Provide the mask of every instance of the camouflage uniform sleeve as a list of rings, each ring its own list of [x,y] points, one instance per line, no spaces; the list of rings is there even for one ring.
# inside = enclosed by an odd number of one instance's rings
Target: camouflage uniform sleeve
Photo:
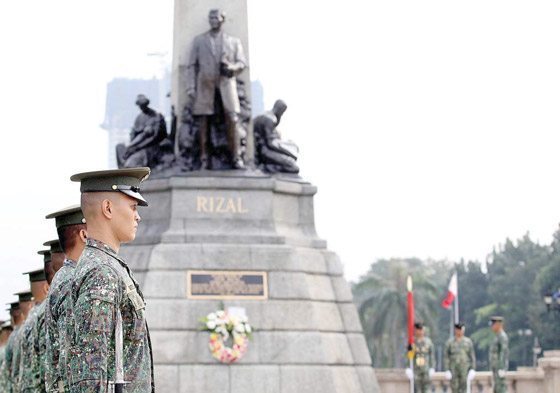
[[[112,376],[111,360],[113,356],[111,343],[113,338],[116,307],[122,297],[122,290],[118,273],[108,266],[104,265],[99,265],[84,276],[78,285],[76,301],[73,308],[75,327],[72,356],[70,365],[72,377],[70,392],[106,392],[108,379]]]
[[[55,391],[55,387],[57,383],[58,377],[57,369],[59,357],[59,334],[52,314],[51,307],[53,306],[51,302],[52,298],[50,296],[47,300],[45,321],[46,333],[46,345],[47,349],[46,351],[45,374],[46,388],[47,392]]]
[[[469,339],[470,363],[470,368],[474,370],[476,369],[476,355],[473,342]]]
[[[451,342],[452,341],[448,340],[445,345],[444,354],[444,370],[449,370],[450,368],[450,356]]]
[[[499,343],[498,341],[499,348],[499,352],[498,361],[499,369],[504,370],[508,370],[509,366],[509,356],[508,339],[506,335],[502,333],[499,337]]]
[[[431,368],[435,369],[436,365],[435,353],[435,349],[432,341],[430,339],[429,346],[429,351],[430,351],[429,355],[430,363],[429,368]]]
[[[41,384],[41,369],[42,365],[40,357],[40,340],[41,322],[39,317],[32,326],[29,335],[26,339],[26,350],[24,353],[24,358],[22,355],[22,377],[26,380],[23,384],[23,388],[28,389],[39,389]]]

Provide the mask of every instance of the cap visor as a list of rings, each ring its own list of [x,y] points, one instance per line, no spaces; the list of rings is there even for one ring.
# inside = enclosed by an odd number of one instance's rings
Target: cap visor
[[[144,199],[140,193],[132,191],[133,190],[118,190],[121,192],[137,200],[138,201],[140,206],[148,206],[148,202]]]

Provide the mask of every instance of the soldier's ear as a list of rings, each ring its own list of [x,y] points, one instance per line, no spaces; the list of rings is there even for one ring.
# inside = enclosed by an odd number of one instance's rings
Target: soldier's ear
[[[112,201],[109,199],[103,199],[102,203],[101,204],[102,213],[106,218],[111,219],[112,217],[112,208],[113,210]]]
[[[83,229],[82,228],[79,232],[79,236],[81,241],[85,244],[87,239],[87,231]]]

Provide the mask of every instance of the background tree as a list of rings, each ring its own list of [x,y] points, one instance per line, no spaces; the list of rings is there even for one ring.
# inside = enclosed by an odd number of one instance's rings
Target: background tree
[[[353,285],[354,296],[375,367],[404,367],[406,363],[405,355],[406,337],[406,275],[413,275],[416,317],[427,325],[437,350],[437,358],[440,365],[443,345],[450,336],[450,312],[439,305],[446,294],[450,276],[455,270],[458,275],[460,318],[467,326],[467,334],[473,339],[477,356],[477,369],[488,369],[487,350],[494,337],[488,325],[490,316],[500,314],[506,318],[505,327],[510,339],[510,367],[532,366],[532,345],[537,338],[543,350],[560,349],[560,312],[547,312],[543,300],[544,293],[558,290],[560,286],[560,230],[555,233],[552,245],[542,245],[531,240],[528,234],[516,241],[508,239],[490,254],[486,265],[475,261],[451,263],[447,261],[423,261],[417,258],[380,260],[372,264],[368,273]]]
[[[405,353],[406,345],[406,277],[411,274],[414,282],[415,310],[415,316],[417,320],[422,320],[432,332],[436,333],[438,328],[434,317],[437,313],[437,300],[438,290],[430,279],[430,274],[426,270],[426,264],[418,259],[401,259],[381,260],[371,266],[370,270],[353,288],[354,294],[358,307],[360,316],[374,365],[378,367],[403,367],[406,363]]]

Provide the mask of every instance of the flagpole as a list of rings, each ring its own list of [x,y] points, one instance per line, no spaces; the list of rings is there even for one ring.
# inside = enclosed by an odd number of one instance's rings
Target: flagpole
[[[409,275],[407,278],[407,299],[408,333],[408,350],[407,354],[409,361],[409,366],[412,373],[412,377],[410,379],[410,393],[414,393],[414,366],[413,362],[414,356],[414,336],[413,338],[414,330],[414,302],[412,289],[412,277]]]
[[[452,309],[450,311],[450,326],[449,335],[450,339],[453,338],[454,334],[454,311],[453,309],[454,305],[452,305]]]
[[[458,285],[458,275],[457,277],[457,294],[456,294],[454,303],[455,307],[454,309],[455,315],[455,323],[459,323],[459,304],[458,300],[459,296]],[[454,273],[457,275],[457,272]]]

